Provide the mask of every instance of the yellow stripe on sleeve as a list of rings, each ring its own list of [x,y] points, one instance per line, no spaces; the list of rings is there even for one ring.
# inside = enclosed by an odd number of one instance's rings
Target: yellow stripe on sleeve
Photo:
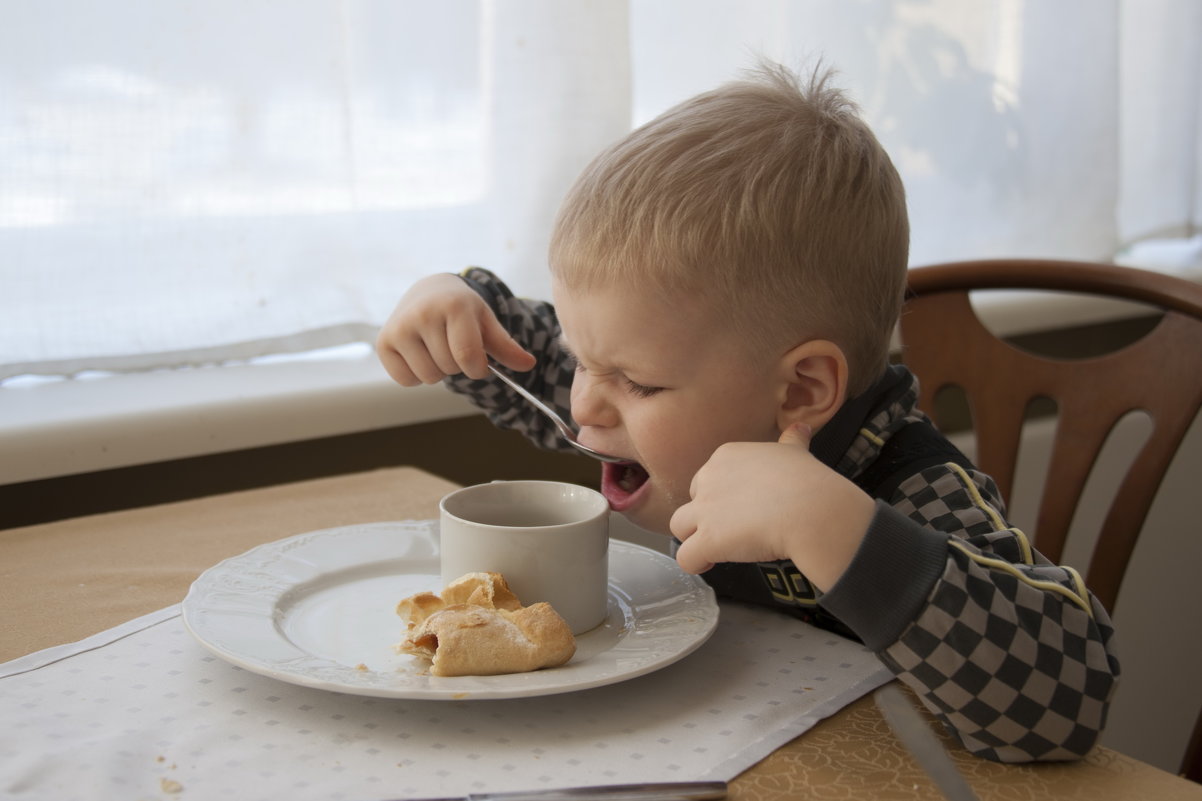
[[[860,429],[859,433],[866,438],[873,444],[879,448],[884,446],[885,442],[878,436],[866,427]]]
[[[993,507],[984,500],[975,484],[961,466],[950,461],[944,465],[955,473],[966,490],[969,494],[973,504],[983,511],[988,517],[995,530],[1008,530],[1014,535],[1019,547],[1023,563],[1027,565],[1034,565],[1033,550],[1027,535],[1018,528],[1006,526],[1005,522]]]
[[[1033,550],[1029,540],[1025,533],[1019,529],[1011,526],[1008,530],[1014,535],[1019,545],[1023,562],[1028,565],[1034,565]]]
[[[1056,582],[1031,578],[1011,563],[995,557],[990,557],[972,550],[970,546],[952,537],[948,543],[958,549],[976,563],[988,568],[1000,570],[1009,574],[1026,584],[1039,590],[1057,593],[1067,598],[1093,617],[1093,611],[1088,599],[1088,593],[1078,572],[1070,567],[1062,567],[1072,579],[1076,592]]]
[[[954,462],[950,462],[945,465],[957,475],[976,506],[986,513],[996,530],[1006,529],[1006,525],[993,507],[984,501],[975,485],[962,467]]]

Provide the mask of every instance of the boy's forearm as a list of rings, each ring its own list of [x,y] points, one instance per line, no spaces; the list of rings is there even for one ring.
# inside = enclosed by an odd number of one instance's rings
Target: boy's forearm
[[[1083,605],[1070,594],[1043,588],[1040,584],[1063,586],[1054,573],[1061,569],[1010,566],[1027,577],[1015,579],[1010,570],[991,563],[995,558],[963,542],[951,541],[946,568],[924,609],[898,641],[881,653],[882,659],[947,721],[967,748],[981,756],[1004,762],[1071,760],[1081,758],[1098,742],[1121,669],[1113,652],[1113,629],[1105,610],[1088,594]]]
[[[1081,593],[1071,570],[1048,564],[1019,563],[998,557],[1028,549],[1008,541],[1022,534],[1006,530],[970,537],[933,530],[880,502],[863,545],[842,579],[821,603],[857,633],[899,677],[914,688],[976,754],[1001,761],[1063,760],[1083,757],[1100,735],[1120,669],[1112,650],[1112,627],[1104,609],[1087,593]]]
[[[891,506],[877,500],[873,518],[852,562],[837,583],[822,598],[822,606],[855,631],[869,648],[877,652],[897,641],[904,629],[914,621],[946,566],[948,535],[916,525]]]

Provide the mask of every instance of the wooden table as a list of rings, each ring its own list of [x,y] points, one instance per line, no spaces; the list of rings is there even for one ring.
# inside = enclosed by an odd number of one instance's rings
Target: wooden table
[[[0,531],[0,661],[82,638],[180,601],[198,574],[221,560],[262,543],[313,530],[370,521],[434,518],[439,498],[457,485],[413,468],[393,468]],[[915,799],[940,797],[933,785],[893,735],[867,696],[838,713],[735,778],[729,796],[737,801],[787,799]],[[1202,787],[1101,746],[1079,763],[1005,766],[976,758],[945,738],[953,757],[983,801],[1034,799],[1202,799]]]

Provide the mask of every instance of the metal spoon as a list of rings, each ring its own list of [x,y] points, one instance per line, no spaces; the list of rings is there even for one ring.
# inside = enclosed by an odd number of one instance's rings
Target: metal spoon
[[[561,436],[571,445],[583,453],[596,459],[607,462],[620,463],[628,460],[598,452],[578,442],[576,432],[551,408],[507,375],[490,363],[488,367],[491,372],[550,419],[559,431]]]
[[[727,798],[727,783],[722,781],[688,781],[676,783],[658,783],[619,785],[609,785],[524,791],[470,793],[465,796],[422,799],[416,801],[713,801]]]
[[[979,798],[968,784],[950,756],[922,716],[907,698],[896,682],[891,682],[874,692],[874,701],[900,741],[932,780],[938,789],[948,801],[979,801]]]

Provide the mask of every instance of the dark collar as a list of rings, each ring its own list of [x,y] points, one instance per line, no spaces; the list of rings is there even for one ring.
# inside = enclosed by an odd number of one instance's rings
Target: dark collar
[[[867,391],[844,403],[836,415],[813,436],[810,447],[811,453],[827,466],[836,467],[865,423],[875,412],[892,401],[899,392],[899,388],[903,390],[908,376],[908,371],[900,365],[891,365]]]

